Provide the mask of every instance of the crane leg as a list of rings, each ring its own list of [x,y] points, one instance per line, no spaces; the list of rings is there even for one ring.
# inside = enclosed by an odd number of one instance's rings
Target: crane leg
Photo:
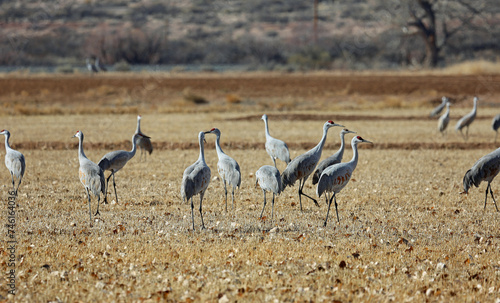
[[[275,168],[277,168],[276,163],[276,159],[273,157],[271,157],[273,161]]]
[[[263,208],[260,215],[260,219],[262,219],[264,210],[266,205],[266,192],[267,191],[263,190],[264,196],[264,203]]]
[[[234,211],[234,185],[232,188],[232,208]]]
[[[498,212],[499,210],[496,203],[493,193],[491,188],[491,184],[489,187],[490,189],[490,193],[492,198],[497,211]]]
[[[273,192],[272,203],[272,217],[271,222],[273,222],[274,212],[274,205],[275,195]]]
[[[12,183],[14,194],[16,197],[17,195],[17,191],[15,187],[15,182],[14,177],[12,171],[11,173]]]
[[[225,210],[227,213],[227,192],[226,181],[227,180],[223,179],[224,186],[225,196]]]
[[[89,212],[90,225],[92,228],[92,223],[91,214],[92,216],[91,209],[91,200],[89,190],[86,186],[87,197],[88,196]]]
[[[118,201],[116,189],[115,179],[114,172],[113,173],[113,183],[115,194],[116,202],[118,205]]]
[[[466,131],[465,141],[466,140],[468,140],[468,134],[469,126],[467,126]]]
[[[316,199],[313,198],[306,194],[304,194],[302,190],[304,186],[307,179],[307,177],[301,179],[299,185],[299,202],[301,199],[300,200],[302,194],[303,195],[307,197],[313,201],[317,207],[320,207],[316,200]],[[301,211],[302,209],[302,204],[300,202],[301,207]]]
[[[336,197],[335,193],[333,194],[335,206],[336,210],[336,212],[338,223],[340,223],[338,212],[337,202],[336,201]]]
[[[202,212],[202,202],[204,195],[204,191],[200,193],[200,205],[199,210],[201,218],[202,225],[202,229],[205,229],[203,217]]]
[[[107,192],[108,188],[109,180],[111,177],[113,173],[111,173],[106,180],[105,193],[104,198],[104,202],[102,203],[107,204],[108,204],[107,199]]]
[[[485,194],[485,199],[484,208],[484,212],[486,209],[487,200],[488,194],[488,190],[490,187],[490,183],[488,183]]]
[[[191,207],[192,221],[192,225],[193,231],[195,230],[194,221],[194,208],[193,197],[191,197]]]
[[[328,207],[326,216],[324,224],[324,227],[326,227],[328,218],[329,217],[329,213],[331,204],[333,196],[332,197],[332,198],[328,199],[328,195],[326,192],[325,195],[327,202]]]
[[[17,196],[18,190],[22,180],[22,176],[20,176],[19,181],[17,187],[15,191],[16,196]]]
[[[100,199],[100,195],[96,198],[98,198],[97,210],[95,214],[93,215],[95,216],[100,215],[99,209]]]

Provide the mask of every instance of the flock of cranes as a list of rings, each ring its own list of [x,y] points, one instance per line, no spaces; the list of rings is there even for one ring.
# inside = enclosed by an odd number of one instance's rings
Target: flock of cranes
[[[356,135],[351,140],[353,156],[349,162],[342,162],[345,146],[345,135],[357,133],[346,129],[342,125],[329,121],[324,122],[321,140],[314,148],[292,159],[287,145],[284,141],[274,138],[270,135],[267,115],[263,115],[266,139],[265,148],[275,166],[264,165],[257,170],[255,187],[259,185],[263,192],[263,207],[260,215],[261,219],[267,203],[266,192],[273,193],[271,219],[273,221],[275,196],[283,192],[287,186],[292,186],[299,180],[298,193],[301,212],[302,210],[301,196],[306,196],[319,207],[317,200],[303,192],[304,184],[312,174],[312,184],[316,186],[316,195],[321,198],[324,193],[328,209],[325,218],[324,225],[326,227],[332,201],[334,201],[337,220],[340,224],[336,196],[349,182],[358,162],[358,144],[371,142]],[[152,153],[152,146],[150,137],[141,132],[140,126],[141,116],[137,116],[137,129],[132,138],[132,147],[130,151],[121,150],[109,152],[96,164],[87,158],[83,148],[84,134],[78,130],[74,136],[79,139],[78,151],[79,167],[79,178],[86,192],[89,206],[89,218],[92,223],[91,193],[97,197],[97,209],[94,216],[99,215],[100,194],[104,194],[104,203],[107,203],[107,195],[110,177],[112,176],[116,202],[118,202],[115,179],[115,174],[125,166],[135,155],[138,147],[142,150],[141,154]],[[205,228],[202,209],[203,198],[211,180],[211,171],[205,160],[204,147],[206,134],[215,134],[215,147],[218,158],[217,169],[224,185],[225,207],[227,212],[227,185],[231,189],[233,209],[235,200],[234,191],[241,186],[241,173],[239,164],[222,150],[220,143],[221,131],[215,127],[208,131],[203,131],[198,134],[199,146],[199,156],[196,162],[185,169],[182,178],[180,193],[183,201],[190,201],[191,206],[192,228],[195,229],[193,196],[199,195],[200,200],[199,209],[201,220],[201,227]],[[489,191],[497,211],[499,211],[490,184],[500,171],[500,148],[479,159],[463,176],[463,193],[467,193],[473,185],[477,187],[484,181],[488,183],[486,188],[484,209],[485,209]],[[11,175],[13,192],[16,196],[25,172],[25,157],[20,153],[9,146],[10,131],[3,129],[0,133],[5,136],[5,164]],[[333,127],[340,127],[340,149],[318,164],[327,138],[328,130]],[[445,131],[449,121],[449,100],[444,96],[441,104],[433,110],[430,116],[437,117],[446,106],[446,112],[440,116],[438,124],[440,132]],[[466,128],[464,139],[468,139],[468,128],[476,117],[478,98],[474,97],[473,110],[459,120],[455,128],[458,132]],[[276,159],[283,161],[287,166],[280,175],[276,165]],[[500,125],[500,114],[493,119],[492,127],[496,132]],[[111,172],[105,179],[105,171]],[[18,180],[17,186],[14,179]]]

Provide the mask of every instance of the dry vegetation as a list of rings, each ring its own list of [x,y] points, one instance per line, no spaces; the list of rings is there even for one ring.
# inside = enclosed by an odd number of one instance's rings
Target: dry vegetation
[[[496,86],[480,95],[479,117],[471,128],[471,139],[467,144],[451,129],[459,116],[470,110],[471,97],[465,79],[453,79],[458,84],[449,132],[444,139],[437,131],[437,122],[427,118],[428,112],[444,91],[427,89],[433,82],[424,83],[418,92],[376,95],[366,93],[326,91],[318,98],[305,100],[319,90],[306,93],[292,85],[267,90],[271,97],[250,95],[252,80],[240,79],[238,89],[220,89],[203,78],[196,87],[189,80],[174,93],[181,99],[185,86],[213,102],[206,105],[179,104],[175,112],[161,109],[156,89],[136,91],[143,99],[135,111],[143,113],[142,129],[154,142],[155,150],[145,163],[135,157],[116,177],[119,202],[103,205],[93,227],[89,227],[86,197],[78,178],[77,140],[71,137],[78,129],[85,133],[84,147],[87,157],[96,162],[109,150],[131,147],[129,141],[135,129],[136,112],[120,111],[128,105],[114,106],[119,114],[92,108],[96,104],[118,102],[127,89],[108,84],[93,96],[89,87],[63,98],[64,94],[44,97],[28,91],[37,85],[23,84],[27,97],[18,92],[5,93],[0,98],[4,105],[8,100],[30,109],[25,113],[7,110],[11,115],[2,117],[2,127],[12,131],[11,146],[23,152],[27,160],[27,169],[18,199],[17,220],[17,296],[8,298],[5,280],[7,251],[4,237],[0,238],[1,299],[16,301],[198,301],[221,302],[244,301],[463,301],[495,302],[500,296],[500,236],[498,226],[499,215],[490,201],[483,212],[485,184],[471,190],[468,197],[460,195],[462,175],[480,157],[496,147],[489,120],[498,111]],[[258,119],[264,110],[269,114],[271,134],[290,143],[292,158],[319,141],[324,120],[329,116],[376,144],[372,148],[360,147],[360,161],[350,184],[338,195],[340,224],[332,216],[327,227],[323,228],[326,207],[322,198],[319,209],[305,199],[303,212],[299,210],[297,188],[288,188],[276,201],[274,223],[268,217],[258,220],[262,204],[262,192],[254,187],[254,173],[263,164],[273,164],[264,149],[264,123]],[[225,151],[239,162],[243,176],[235,207],[226,214],[223,210],[223,187],[220,180],[212,180],[205,197],[203,208],[206,230],[201,230],[199,213],[195,212],[195,232],[191,230],[190,206],[181,202],[179,191],[182,171],[198,157],[197,132],[217,126],[222,132],[221,142]],[[212,137],[208,137],[206,155],[213,177],[217,176],[217,160]],[[338,129],[330,130],[323,158],[338,149]],[[1,170],[2,200],[6,201],[10,177],[5,167]],[[205,109],[214,103],[224,104],[225,113]],[[278,111],[277,102],[289,102],[286,112]],[[229,94],[242,99],[241,104],[225,100]],[[314,196],[315,189],[308,180],[305,191]],[[61,87],[71,87],[71,82],[57,78]],[[167,79],[155,88],[165,93]],[[494,194],[500,195],[497,179],[493,184]],[[95,97],[84,110],[78,105]],[[60,108],[63,115],[45,109]],[[6,227],[2,224],[0,234],[6,235]],[[353,104],[340,102],[344,99],[353,100]],[[383,81],[372,86],[384,88]],[[353,156],[349,148],[344,158]],[[3,210],[0,220],[7,221]],[[483,85],[475,88],[482,93]]]

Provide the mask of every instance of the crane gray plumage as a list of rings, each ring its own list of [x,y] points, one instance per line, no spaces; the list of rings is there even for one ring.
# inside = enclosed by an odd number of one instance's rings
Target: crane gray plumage
[[[124,167],[129,160],[133,158],[136,153],[136,148],[137,142],[139,138],[144,136],[141,134],[134,134],[132,138],[132,150],[130,151],[121,150],[115,151],[110,152],[104,155],[99,162],[98,165],[103,171],[110,171],[111,173],[106,180],[106,187],[105,192],[104,203],[107,203],[107,192],[109,184],[109,179],[113,176],[113,184],[115,193],[116,203],[118,203],[115,180],[115,175],[118,171]]]
[[[212,128],[211,130],[205,133],[211,133],[216,135],[216,139],[215,144],[218,157],[218,162],[217,164],[218,172],[222,179],[223,180],[225,193],[226,210],[227,212],[227,190],[226,181],[232,188],[232,206],[234,210],[234,191],[236,187],[240,187],[241,183],[241,176],[240,167],[238,163],[232,158],[223,152],[220,146],[220,138],[221,134],[220,130],[216,128]]]
[[[18,189],[21,183],[25,170],[25,159],[23,154],[11,148],[9,144],[10,132],[7,130],[2,130],[0,133],[5,136],[5,147],[6,151],[5,158],[5,164],[11,175],[12,181],[13,190],[16,196],[17,196]],[[17,187],[15,185],[15,178],[19,179]]]
[[[498,213],[498,208],[491,187],[491,183],[496,176],[500,171],[500,147],[492,152],[480,158],[465,174],[463,178],[463,185],[464,191],[463,193],[467,194],[472,185],[479,187],[480,183],[484,181],[489,182],[486,188],[484,209],[486,209],[486,204],[489,190],[495,206]]]
[[[358,136],[355,136],[352,140],[351,143],[353,151],[353,158],[348,162],[335,164],[325,169],[320,177],[317,187],[317,194],[319,198],[324,192],[328,207],[327,213],[324,224],[326,226],[332,201],[333,200],[335,201],[335,205],[338,223],[339,221],[338,211],[336,199],[336,194],[340,192],[348,183],[357,165],[358,159],[358,152],[357,145],[362,142],[373,143]],[[328,197],[328,193],[331,193],[331,197]]]
[[[283,189],[283,185],[281,179],[280,173],[277,168],[269,165],[263,165],[255,174],[256,178],[256,182],[255,187],[259,184],[259,185],[263,191],[264,195],[264,204],[260,216],[261,219],[266,205],[266,192],[273,192],[272,203],[272,221],[274,214],[274,205],[275,195],[279,195]]]
[[[94,63],[93,64],[90,60],[90,58],[87,58],[86,60],[86,64],[87,68],[91,74],[99,72],[98,71],[98,70]]]
[[[474,104],[472,111],[461,118],[457,123],[455,129],[456,131],[460,131],[465,140],[469,139],[468,138],[468,133],[469,127],[475,119],[476,118],[477,108],[478,98],[476,97],[475,96],[473,100]],[[462,130],[465,126],[467,128],[466,133],[464,137]]]
[[[492,128],[496,133],[494,142],[496,142],[498,133],[498,130],[500,126],[500,114],[498,114],[493,118],[492,123]]]
[[[356,133],[356,132],[348,130],[349,129],[342,129],[340,132],[341,145],[339,149],[336,153],[329,157],[319,163],[313,175],[312,182],[313,185],[317,184],[321,175],[322,172],[328,167],[335,164],[340,163],[342,162],[345,146],[345,134],[352,133]]]
[[[153,150],[153,147],[149,136],[144,135],[141,131],[140,126],[140,122],[142,118],[140,114],[137,117],[137,123],[136,134],[141,134],[141,137],[137,140],[137,145],[141,150],[140,160],[142,158],[143,153],[146,160],[146,154],[144,153],[148,152],[150,156]]]
[[[199,210],[203,229],[205,228],[202,213],[202,201],[206,190],[210,182],[211,172],[205,161],[204,150],[205,132],[199,132],[199,142],[200,152],[198,160],[193,164],[186,168],[183,174],[183,177],[181,185],[181,196],[183,200],[191,200],[192,228],[195,229],[194,224],[194,211],[193,196],[200,194],[200,205]]]
[[[432,117],[437,117],[442,111],[446,105],[447,101],[448,103],[448,98],[444,96],[442,98],[442,102],[436,107],[432,110],[429,116]]]
[[[293,159],[286,167],[282,174],[282,182],[285,189],[288,186],[293,186],[298,179],[299,181],[299,200],[301,211],[302,209],[301,198],[302,194],[310,199],[319,207],[319,205],[315,199],[303,193],[302,190],[309,175],[312,174],[321,157],[322,150],[326,140],[328,129],[334,126],[344,127],[341,125],[337,124],[330,120],[326,122],[323,127],[323,135],[318,145],[305,153]]]
[[[88,197],[89,209],[89,214],[90,222],[92,222],[91,201],[90,193],[94,194],[98,198],[97,211],[95,215],[99,214],[100,193],[105,194],[105,180],[103,170],[96,164],[87,158],[83,150],[83,144],[84,136],[81,131],[77,131],[77,133],[72,137],[77,137],[79,140],[78,154],[79,160],[79,178],[86,191]]]
[[[449,106],[450,108],[450,102],[447,102],[446,105],[446,110],[444,114],[440,116],[439,120],[438,121],[438,130],[442,133],[440,134],[444,135],[446,129],[449,123],[450,119],[450,111]]]
[[[269,134],[268,119],[267,115],[265,113],[261,118],[265,123],[265,133],[266,137],[265,148],[267,152],[272,159],[275,167],[276,167],[276,159],[279,159],[283,161],[287,164],[290,162],[290,157],[289,150],[287,145],[284,141],[274,138]]]

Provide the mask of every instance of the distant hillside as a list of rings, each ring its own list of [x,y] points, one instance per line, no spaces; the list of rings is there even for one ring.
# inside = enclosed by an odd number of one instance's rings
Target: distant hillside
[[[425,54],[425,46],[419,37],[405,27],[410,15],[405,1],[362,0],[346,1],[318,1],[317,35],[313,30],[314,0],[251,0],[204,0],[68,1],[21,1],[0,1],[0,65],[82,65],[86,57],[98,57],[108,65],[123,61],[132,64],[244,64],[255,69],[273,69],[277,68],[296,69],[346,68],[353,69],[376,68],[395,68],[406,65],[419,65]],[[500,42],[496,38],[500,32],[500,6],[493,0],[480,2],[491,2],[491,7],[481,6],[477,10],[487,10],[487,14],[479,12],[477,18],[471,18],[467,28],[457,30],[458,34],[449,38],[440,58],[440,65],[476,58],[495,60],[500,54]],[[450,28],[457,25],[462,14],[458,9],[458,16],[447,16],[442,18]]]

